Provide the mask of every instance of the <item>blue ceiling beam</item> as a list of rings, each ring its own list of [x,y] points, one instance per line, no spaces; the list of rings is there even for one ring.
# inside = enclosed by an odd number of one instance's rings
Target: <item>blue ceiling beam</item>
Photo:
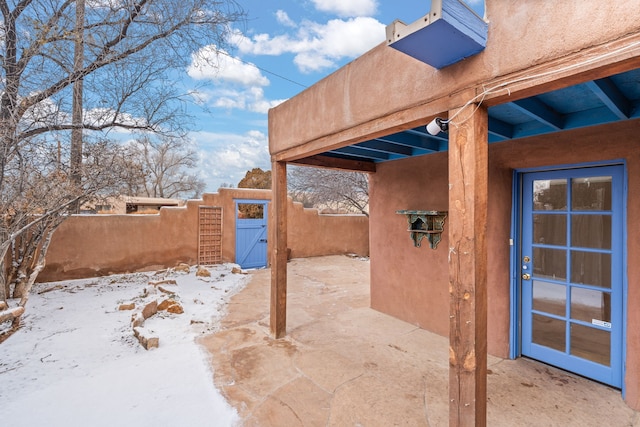
[[[380,140],[372,140],[356,144],[356,147],[359,147],[394,155],[406,157],[414,155],[412,148],[405,146],[382,141]]]
[[[488,116],[488,126],[489,134],[494,136],[500,139],[511,139],[513,136],[513,126],[501,120]]]
[[[329,151],[338,154],[346,154],[351,156],[364,158],[378,160],[389,160],[389,156],[388,154],[355,146],[349,146]]]
[[[426,126],[420,126],[420,127],[407,130],[402,133],[406,133],[420,136],[421,137],[426,137],[430,141],[438,140],[439,142],[444,141],[448,141],[448,134],[444,132],[440,132],[440,133],[436,135],[432,135],[426,132]]]
[[[393,134],[378,138],[378,140],[388,142],[413,148],[413,149],[422,150],[426,152],[435,152],[440,151],[441,146],[440,141],[443,138],[430,138],[426,137],[426,130],[423,135],[411,130],[405,132]]]
[[[565,129],[571,129],[597,125],[607,123],[615,122],[620,120],[619,116],[607,106],[601,106],[601,107],[583,111],[578,111],[566,116]]]
[[[536,98],[532,97],[509,103],[514,107],[531,118],[548,126],[556,130],[562,130],[564,126],[564,119],[562,115],[553,110],[548,106]]]
[[[607,78],[591,81],[584,83],[620,120],[629,119],[631,112],[631,103],[618,88],[611,79]]]
[[[324,157],[346,160],[356,162],[361,162],[367,164],[367,162],[376,163],[381,161],[369,158],[364,158],[360,156],[353,156],[344,154],[340,154],[333,151],[329,151],[324,153],[319,156]]]
[[[633,103],[632,104],[630,110],[630,118],[636,118],[640,117],[640,101],[638,101]]]

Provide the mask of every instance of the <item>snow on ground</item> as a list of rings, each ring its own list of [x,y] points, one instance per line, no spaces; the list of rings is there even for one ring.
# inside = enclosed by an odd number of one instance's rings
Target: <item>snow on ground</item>
[[[215,388],[206,353],[195,341],[196,336],[216,330],[229,298],[246,284],[249,276],[231,273],[232,264],[208,267],[212,277],[196,277],[193,266],[190,273],[182,273],[171,270],[157,273],[141,273],[34,285],[20,329],[0,345],[0,425],[13,426],[85,426],[90,427],[111,426],[229,426],[240,422],[237,413],[223,398]],[[163,285],[164,289],[176,292],[175,299],[184,307],[183,315],[160,311],[145,321],[144,328],[153,331],[159,338],[159,347],[146,351],[133,336],[131,317],[152,299],[163,300],[168,296],[148,285],[150,281],[159,281],[173,278],[178,285]],[[120,304],[136,302],[134,311],[119,311]],[[149,288],[149,294],[143,298],[145,288]]]

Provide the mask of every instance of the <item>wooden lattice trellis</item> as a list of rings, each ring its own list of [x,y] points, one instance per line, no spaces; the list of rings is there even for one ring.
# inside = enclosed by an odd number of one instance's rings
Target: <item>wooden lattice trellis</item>
[[[222,208],[211,206],[199,206],[198,263],[202,265],[222,264]]]

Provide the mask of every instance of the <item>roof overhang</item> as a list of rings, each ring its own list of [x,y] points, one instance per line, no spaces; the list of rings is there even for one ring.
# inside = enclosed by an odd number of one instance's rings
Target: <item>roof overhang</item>
[[[514,101],[488,107],[489,143],[518,139],[568,130],[640,118],[640,69],[635,69],[603,78],[589,81]],[[317,166],[325,166],[367,171],[373,171],[378,163],[444,151],[448,150],[448,135],[443,132],[436,135],[429,134],[424,125],[322,153],[311,160],[301,159],[295,162]]]

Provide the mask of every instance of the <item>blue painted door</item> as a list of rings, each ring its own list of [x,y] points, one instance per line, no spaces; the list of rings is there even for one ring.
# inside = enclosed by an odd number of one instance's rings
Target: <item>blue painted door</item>
[[[522,294],[522,354],[616,387],[622,387],[623,312],[623,224],[624,170],[622,166],[608,166],[544,172],[527,173],[522,176],[522,244],[519,269]]]
[[[267,266],[267,201],[261,200],[236,200],[236,263],[243,268],[261,268]]]

